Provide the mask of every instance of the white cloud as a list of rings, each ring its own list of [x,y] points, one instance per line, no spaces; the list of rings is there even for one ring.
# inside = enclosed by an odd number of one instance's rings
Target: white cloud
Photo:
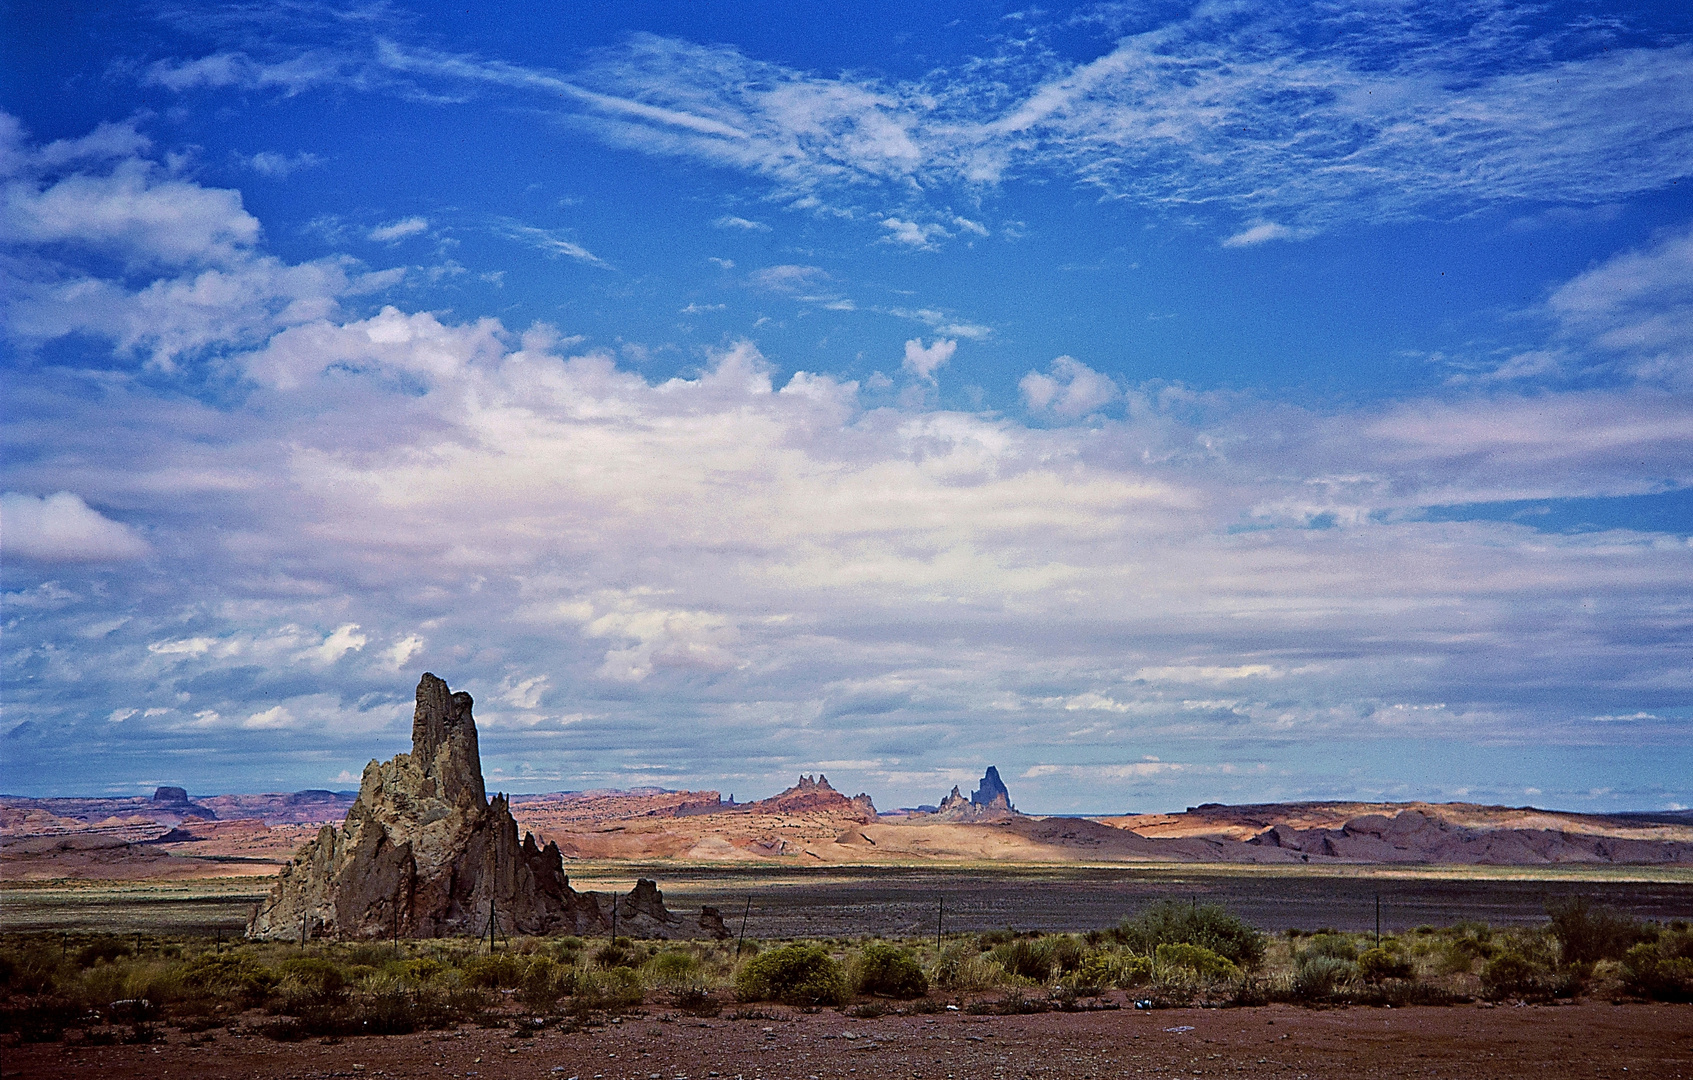
[[[761,222],[737,216],[724,216],[716,219],[712,223],[715,227],[725,229],[736,229],[748,231],[767,232],[772,231],[770,226]]]
[[[925,347],[920,338],[909,340],[905,343],[903,365],[904,369],[926,380],[933,380],[935,371],[946,364],[956,352],[957,340],[938,339],[930,346]]]
[[[551,257],[563,256],[605,268],[607,264],[584,246],[562,235],[556,230],[548,230],[508,220],[502,223],[501,231],[509,238],[541,251]]]
[[[390,243],[425,232],[431,227],[429,221],[421,216],[410,216],[371,229],[367,235],[369,239],[378,242]]]
[[[932,241],[938,238],[944,239],[951,236],[942,226],[934,223],[923,224],[913,221],[890,217],[881,222],[882,227],[889,230],[889,235],[884,238],[887,242],[897,243],[919,248],[927,249],[933,247]]]
[[[383,651],[381,655],[391,670],[403,670],[411,659],[424,649],[425,641],[416,634],[408,634]]]
[[[270,151],[261,151],[245,159],[245,164],[255,172],[263,176],[278,179],[284,179],[295,172],[320,166],[324,163],[322,158],[309,152],[301,151],[292,156]]]
[[[230,263],[259,239],[260,223],[243,209],[239,191],[208,188],[169,176],[148,161],[128,157],[106,174],[76,173],[45,185],[33,178],[13,177],[0,191],[0,239],[17,244],[71,244],[107,251],[136,262],[176,265]]]
[[[1048,375],[1030,371],[1019,381],[1019,388],[1028,407],[1035,411],[1049,411],[1062,417],[1075,418],[1089,414],[1118,399],[1121,393],[1111,379],[1068,356],[1060,356],[1051,363]]]
[[[45,563],[109,562],[134,560],[149,554],[149,546],[132,527],[107,518],[74,493],[62,491],[43,498],[9,491],[0,496],[0,547],[9,558]]]
[[[1222,240],[1222,247],[1242,247],[1253,246],[1275,240],[1283,240],[1296,237],[1294,231],[1283,225],[1272,222],[1260,222]]]
[[[1643,249],[1616,255],[1557,288],[1549,298],[1550,311],[1562,322],[1566,335],[1593,345],[1618,358],[1633,377],[1685,387],[1693,383],[1693,265],[1693,227],[1668,233]]]
[[[358,633],[360,626],[356,623],[349,623],[341,626],[327,636],[322,642],[296,654],[296,659],[309,661],[321,665],[332,665],[348,652],[361,650],[368,641],[367,635]]]
[[[827,280],[828,274],[819,267],[786,264],[768,267],[752,273],[749,278],[756,286],[770,291],[791,293],[814,287],[816,283]]]
[[[278,705],[268,709],[251,715],[240,724],[244,729],[262,730],[294,727],[298,722],[286,706]]]
[[[610,142],[662,156],[684,156],[766,177],[783,197],[818,210],[878,187],[894,205],[908,204],[913,189],[979,188],[1024,175],[1058,175],[1143,204],[1259,220],[1225,241],[1232,246],[1302,237],[1334,221],[1444,217],[1511,200],[1604,205],[1690,174],[1693,92],[1682,77],[1693,53],[1685,44],[1580,49],[1519,13],[1413,4],[1408,8],[1207,7],[1119,38],[1107,52],[1082,64],[1063,63],[1047,52],[1015,49],[907,81],[821,76],[749,57],[739,50],[641,34],[570,76],[499,61],[386,45],[379,52],[388,71],[428,81],[501,87],[535,95]],[[881,215],[893,241],[923,247],[941,235],[902,212]],[[956,227],[982,236],[975,223],[951,214]]]

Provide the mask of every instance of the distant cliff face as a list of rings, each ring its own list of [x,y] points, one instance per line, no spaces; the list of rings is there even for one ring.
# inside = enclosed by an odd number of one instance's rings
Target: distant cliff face
[[[286,940],[303,934],[348,939],[486,933],[492,916],[502,933],[605,933],[610,927],[610,912],[594,893],[580,894],[570,888],[556,844],[538,847],[532,834],[521,842],[505,797],[486,800],[470,694],[451,692],[444,681],[426,672],[417,687],[412,752],[366,766],[359,793],[340,828],[328,824],[297,853],[248,925],[249,937]],[[618,931],[633,936],[671,936],[680,922],[643,894],[641,903],[620,918]]]

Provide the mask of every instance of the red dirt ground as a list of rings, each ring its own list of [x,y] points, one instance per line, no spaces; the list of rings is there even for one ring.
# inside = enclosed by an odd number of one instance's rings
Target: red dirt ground
[[[8,1047],[0,1075],[10,1077],[199,1078],[423,1077],[465,1080],[678,1080],[868,1080],[1103,1080],[1120,1077],[1271,1076],[1302,1080],[1402,1077],[1435,1080],[1587,1077],[1693,1079],[1693,1006],[1587,1002],[1557,1006],[1310,1010],[1287,1006],[1222,1010],[1181,1009],[987,1017],[958,1014],[850,1019],[833,1010],[807,1015],[772,1008],[769,1019],[698,1019],[661,1011],[574,1034],[550,1028],[526,1039],[509,1030],[462,1028],[456,1032],[285,1044],[223,1031],[199,1047],[173,1029],[162,1044],[104,1047],[51,1044]]]

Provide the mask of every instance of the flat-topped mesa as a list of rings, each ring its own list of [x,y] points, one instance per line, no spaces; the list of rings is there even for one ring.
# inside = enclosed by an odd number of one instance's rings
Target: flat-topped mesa
[[[303,935],[347,939],[485,934],[492,916],[502,934],[603,933],[609,929],[610,913],[595,893],[578,893],[569,886],[557,844],[538,845],[532,833],[521,840],[505,796],[486,799],[470,694],[451,692],[444,681],[426,672],[417,687],[412,752],[365,766],[359,791],[340,828],[325,824],[316,838],[300,848],[247,926],[249,938],[292,939]],[[650,930],[658,936],[681,919],[667,921],[649,910]]]

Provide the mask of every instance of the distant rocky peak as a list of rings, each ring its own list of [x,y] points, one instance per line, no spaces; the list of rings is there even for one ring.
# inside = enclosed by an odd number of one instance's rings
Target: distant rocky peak
[[[451,692],[445,681],[426,671],[417,686],[414,717],[412,759],[414,764],[439,783],[442,797],[450,802],[473,801],[478,805],[486,804],[486,794],[481,770],[477,733],[472,713],[473,699],[467,692]]]
[[[169,806],[179,806],[189,804],[188,792],[183,787],[169,786],[161,786],[156,789],[151,801],[156,805]]]
[[[834,791],[825,774],[818,773],[815,779],[808,775],[800,775],[794,788],[789,789],[789,791],[799,792],[820,791]]]
[[[998,807],[1008,810],[1014,809],[1007,790],[995,766],[990,765],[980,782],[978,789],[971,795],[971,803],[976,806],[991,807]]]

